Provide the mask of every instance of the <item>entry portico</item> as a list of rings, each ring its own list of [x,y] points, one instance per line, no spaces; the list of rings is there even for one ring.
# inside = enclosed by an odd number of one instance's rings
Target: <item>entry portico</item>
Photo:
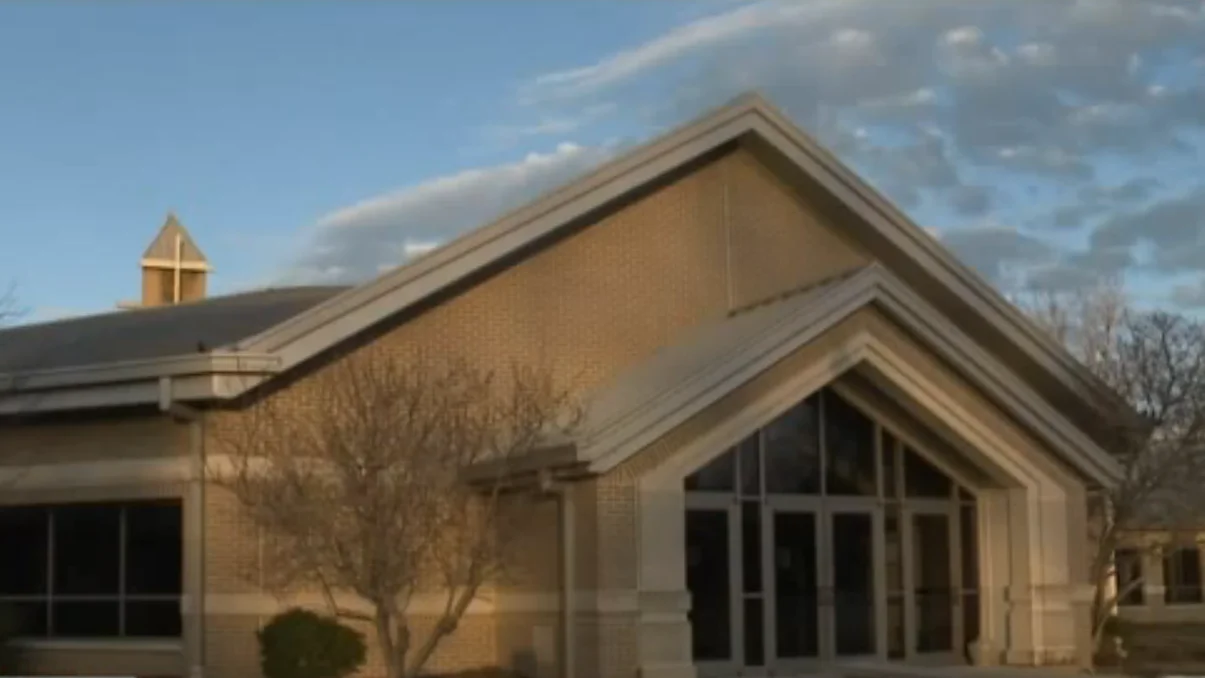
[[[882,267],[872,266],[730,317],[618,379],[595,410],[619,409],[609,416],[598,471],[627,466],[639,487],[639,584],[641,600],[649,602],[639,624],[642,667],[647,675],[794,675],[840,660],[872,658],[913,662],[1036,665],[1084,663],[1089,653],[1085,486],[1109,481],[1111,466],[1085,434],[1046,407],[1023,385]],[[638,450],[622,461],[612,456],[625,448]],[[676,610],[663,601],[683,600]]]

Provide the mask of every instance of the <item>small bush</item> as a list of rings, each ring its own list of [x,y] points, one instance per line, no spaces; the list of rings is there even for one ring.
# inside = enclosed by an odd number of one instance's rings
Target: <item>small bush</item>
[[[261,658],[261,668],[265,678],[344,678],[353,673],[363,665],[366,655],[366,646],[363,634],[340,623],[336,619],[298,608],[294,608],[275,616],[258,634]]]

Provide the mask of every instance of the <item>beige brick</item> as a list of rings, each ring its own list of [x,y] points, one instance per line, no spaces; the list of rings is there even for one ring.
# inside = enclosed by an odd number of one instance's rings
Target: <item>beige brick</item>
[[[86,416],[70,414],[9,426],[0,426],[0,466],[90,462],[102,459],[144,459],[187,455],[188,451],[188,428],[174,423],[165,417],[146,414],[131,416]]]
[[[404,358],[419,350],[470,359],[485,369],[505,369],[511,361],[551,368],[561,382],[584,394],[688,334],[693,326],[722,318],[733,308],[753,303],[868,262],[865,252],[760,165],[751,151],[737,150],[665,181],[662,185],[544,245],[515,264],[492,273],[430,308],[406,313],[373,330],[371,345]],[[689,426],[605,477],[575,485],[576,579],[580,590],[635,589],[636,478],[657,458],[672,451],[697,430]],[[0,431],[1,463],[18,463],[6,451],[26,451],[41,462],[184,455],[188,452],[187,428],[158,415],[71,421]],[[216,487],[206,494],[206,588],[212,594],[256,593],[272,554],[233,497]],[[440,670],[512,664],[532,654],[535,638],[557,623],[554,614],[470,616],[442,646],[431,667]],[[579,677],[633,676],[636,662],[636,625],[630,615],[581,615],[577,652]],[[550,501],[536,512],[504,590],[515,592],[555,592],[560,585],[556,506]],[[208,621],[208,655],[212,678],[254,677],[257,665],[255,631],[261,620],[252,616],[212,616]],[[313,377],[329,365],[319,359],[267,396],[304,417],[319,413],[323,399]],[[224,454],[223,437],[246,421],[239,410],[208,414],[207,454]]]
[[[485,369],[505,370],[511,361],[549,366],[562,382],[583,394],[682,337],[693,326],[723,317],[731,308],[757,302],[868,262],[867,256],[759,164],[753,154],[741,149],[671,181],[594,223],[586,225],[430,309],[394,322],[371,345],[406,357],[419,349],[472,360]],[[626,465],[604,478],[581,482],[574,488],[577,586],[579,590],[633,589],[637,586],[634,547],[637,535],[635,482],[642,464]],[[556,504],[548,501],[524,535],[502,590],[555,593],[559,586]],[[631,675],[637,657],[633,620],[597,616],[584,620],[577,653],[581,676]],[[239,576],[254,560],[254,539],[224,500],[210,499],[211,552],[210,590],[245,591],[251,585]],[[302,378],[274,394],[303,416],[316,412],[322,402],[311,378]],[[507,630],[504,654],[480,661],[505,663],[529,650],[517,638],[531,635],[531,627]],[[496,647],[460,637],[470,631],[461,628],[454,642],[497,653]],[[236,412],[213,421],[216,433],[238,424]],[[220,439],[210,449],[220,454]]]
[[[181,676],[185,674],[184,658],[180,651],[169,649],[124,649],[115,647],[66,651],[51,649],[23,649],[18,657],[20,675],[79,676],[113,675],[118,676]]]

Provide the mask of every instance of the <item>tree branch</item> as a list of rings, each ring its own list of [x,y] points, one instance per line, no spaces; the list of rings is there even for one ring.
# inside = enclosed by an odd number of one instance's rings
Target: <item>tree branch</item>
[[[1095,507],[1093,582],[1097,590],[1093,605],[1093,625],[1096,643],[1119,597],[1103,593],[1116,572],[1112,564],[1116,551],[1136,528],[1173,529],[1199,517],[1205,502],[1196,498],[1205,476],[1201,452],[1205,436],[1205,330],[1200,323],[1179,314],[1135,310],[1128,305],[1117,280],[1099,287],[1062,295],[1046,294],[1028,307],[1032,318],[1074,354],[1141,417],[1135,425],[1129,413],[1121,413],[1112,451],[1122,468],[1123,478],[1115,487],[1101,488],[1099,505]]]
[[[546,369],[514,365],[509,373],[495,373],[464,361],[393,355],[370,348],[346,357],[290,388],[296,392],[265,398],[233,416],[219,441],[235,460],[235,473],[224,481],[256,524],[276,537],[283,580],[318,581],[328,606],[338,616],[361,619],[366,616],[337,606],[336,594],[354,596],[368,605],[389,678],[417,675],[445,637],[452,632],[482,586],[500,573],[511,541],[525,526],[504,518],[504,504],[523,501],[500,491],[505,474],[471,487],[464,483],[465,469],[487,461],[505,466],[541,447],[551,434],[565,434],[580,418],[565,390],[557,386]],[[435,629],[413,638],[405,617],[415,591],[443,588],[448,598]]]

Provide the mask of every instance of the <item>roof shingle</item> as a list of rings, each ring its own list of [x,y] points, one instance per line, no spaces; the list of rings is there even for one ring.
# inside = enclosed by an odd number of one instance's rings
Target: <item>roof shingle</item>
[[[184,304],[114,312],[38,324],[18,326],[0,331],[0,374],[7,374],[194,354],[226,346],[259,333],[326,300],[348,288],[333,286],[312,286],[269,289],[212,298]]]

